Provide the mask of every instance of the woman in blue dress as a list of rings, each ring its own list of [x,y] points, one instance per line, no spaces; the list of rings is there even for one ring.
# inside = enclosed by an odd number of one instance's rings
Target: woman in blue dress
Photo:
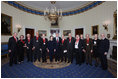
[[[54,62],[53,61],[54,52],[56,51],[55,46],[55,42],[53,40],[53,36],[50,36],[50,40],[48,42],[48,50],[50,61],[50,62]]]

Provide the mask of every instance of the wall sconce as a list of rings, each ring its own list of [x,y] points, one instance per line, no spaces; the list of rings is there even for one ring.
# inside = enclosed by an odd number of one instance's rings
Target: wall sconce
[[[108,24],[103,24],[104,29],[108,31]]]
[[[17,30],[18,34],[22,28],[21,25],[17,24],[19,25],[16,25]]]

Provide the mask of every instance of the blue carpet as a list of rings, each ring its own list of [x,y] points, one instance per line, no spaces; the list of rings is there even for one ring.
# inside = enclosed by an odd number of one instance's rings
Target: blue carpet
[[[2,66],[1,71],[1,77],[4,78],[114,78],[114,76],[107,70],[103,70],[99,67],[91,66],[85,64],[85,63],[80,66],[75,64],[75,61],[70,65],[66,67],[58,69],[45,69],[39,68],[35,66],[30,62],[26,62],[26,59],[25,62],[19,65],[14,65],[11,67],[9,67],[9,64],[4,64],[6,65]]]

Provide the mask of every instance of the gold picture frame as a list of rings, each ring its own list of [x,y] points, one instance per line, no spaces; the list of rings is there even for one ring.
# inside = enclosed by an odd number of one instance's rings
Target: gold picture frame
[[[71,30],[63,30],[63,34],[64,36],[68,36],[69,33],[71,33]]]
[[[92,29],[91,34],[91,35],[98,34],[99,36],[99,25],[95,25],[91,27],[91,31]]]
[[[8,15],[1,13],[1,35],[12,35],[12,17]]]
[[[45,30],[38,30],[39,36],[42,36],[42,34],[46,34],[44,35],[47,36],[47,31]]]

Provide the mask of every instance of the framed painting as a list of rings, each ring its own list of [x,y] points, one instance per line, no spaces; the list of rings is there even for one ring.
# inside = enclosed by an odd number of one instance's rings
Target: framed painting
[[[69,33],[71,33],[71,30],[63,30],[63,34],[64,36],[68,36]]]
[[[42,34],[46,34],[44,35],[47,36],[47,31],[45,30],[38,30],[39,34],[39,36],[42,36]]]
[[[92,35],[97,34],[99,35],[99,26],[98,25],[94,25],[93,27],[92,25]]]
[[[8,15],[2,13],[1,16],[1,35],[12,35],[12,17]]]

